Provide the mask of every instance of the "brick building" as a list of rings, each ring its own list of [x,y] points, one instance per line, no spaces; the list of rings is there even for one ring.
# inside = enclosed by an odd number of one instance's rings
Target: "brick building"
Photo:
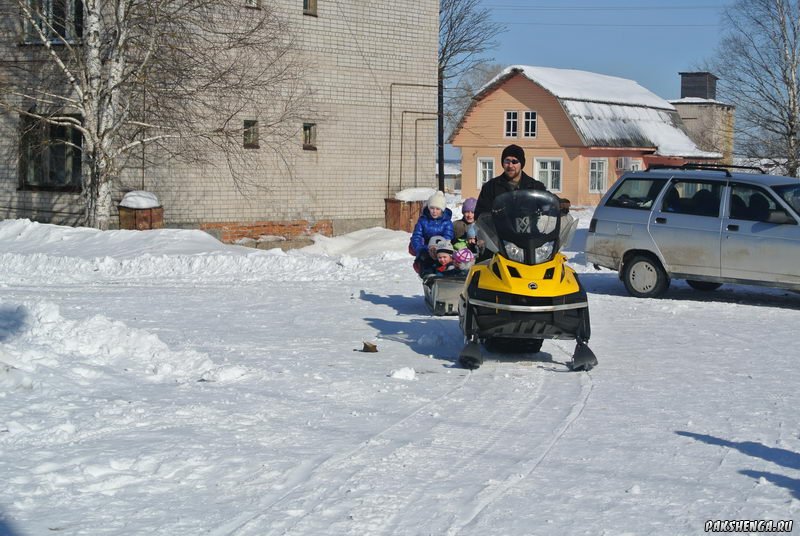
[[[318,1],[278,0],[277,7],[289,18],[294,40],[309,66],[305,82],[312,93],[314,111],[297,124],[297,136],[283,159],[256,148],[248,153],[265,171],[257,177],[257,187],[240,191],[225,165],[192,165],[164,159],[157,166],[129,167],[114,186],[114,204],[129,190],[145,190],[155,193],[163,206],[165,227],[202,228],[227,241],[264,235],[296,236],[318,232],[336,234],[384,223],[384,199],[409,186],[436,186],[430,171],[435,165],[436,103],[438,29],[438,3],[431,0],[378,0],[368,3],[357,0]],[[28,187],[19,151],[22,117],[0,109],[0,218],[27,218],[61,224],[78,224],[84,211],[79,193]],[[0,34],[0,56],[13,59],[0,62],[0,78],[8,81],[18,74],[13,62],[25,60],[31,45],[21,42],[22,22],[8,17]],[[75,156],[68,153],[49,164],[69,167],[63,173],[78,172]],[[17,8],[12,0],[0,0],[1,13],[14,13]],[[77,0],[49,0],[71,8]],[[253,0],[242,0],[243,5],[251,5]]]

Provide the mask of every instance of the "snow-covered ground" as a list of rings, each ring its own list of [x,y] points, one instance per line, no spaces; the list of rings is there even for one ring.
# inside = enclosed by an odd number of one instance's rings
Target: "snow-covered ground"
[[[677,281],[662,300],[629,298],[616,274],[587,267],[581,253],[590,211],[576,211],[582,223],[568,253],[590,294],[593,335],[591,345],[601,363],[589,373],[567,372],[571,341],[545,341],[542,354],[493,359],[473,373],[454,364],[462,343],[456,317],[429,317],[406,249],[409,233],[374,228],[335,238],[319,238],[312,247],[286,253],[223,245],[198,230],[96,231],[9,220],[0,224],[0,535],[14,535],[427,535],[702,535],[707,520],[794,520],[800,512],[800,440],[798,427],[800,294],[731,285],[703,294]],[[377,353],[360,352],[365,341],[377,344]]]

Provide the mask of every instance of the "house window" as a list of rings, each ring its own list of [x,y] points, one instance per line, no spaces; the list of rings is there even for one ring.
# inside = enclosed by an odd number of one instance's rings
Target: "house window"
[[[25,116],[21,120],[19,180],[21,190],[79,191],[81,186],[81,157],[82,135],[78,129],[70,126],[52,124]]]
[[[316,143],[316,124],[312,123],[303,123],[303,150],[317,150]]]
[[[478,158],[478,171],[477,175],[478,181],[477,187],[480,188],[494,176],[494,158]]]
[[[518,127],[518,111],[505,111],[505,137],[517,137]]]
[[[83,7],[82,0],[27,0],[27,6],[30,11],[30,17],[25,17],[25,38],[27,43],[42,43],[42,38],[39,31],[44,35],[46,40],[52,43],[75,42],[81,38],[83,31]]]
[[[537,117],[537,112],[533,111],[524,111],[524,129],[523,133],[524,137],[536,137]]]
[[[303,0],[303,13],[306,15],[317,16],[317,0]]]
[[[246,148],[259,148],[259,141],[258,120],[244,120],[243,125],[243,146]]]
[[[616,171],[621,173],[629,171],[636,171],[641,170],[642,166],[642,160],[629,157],[620,157],[616,159]]]
[[[607,187],[607,159],[590,159],[589,182],[589,189],[590,193],[604,193]]]
[[[556,192],[561,191],[561,177],[562,163],[561,159],[536,159],[537,178],[550,190]]]

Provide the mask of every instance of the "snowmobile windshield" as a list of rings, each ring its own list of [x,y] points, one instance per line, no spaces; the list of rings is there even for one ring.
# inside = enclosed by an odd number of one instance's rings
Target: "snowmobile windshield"
[[[533,190],[517,190],[499,195],[494,202],[491,214],[482,215],[477,223],[478,238],[483,240],[487,248],[513,261],[533,265],[551,260],[560,247],[559,238],[561,210],[559,198],[549,192]]]

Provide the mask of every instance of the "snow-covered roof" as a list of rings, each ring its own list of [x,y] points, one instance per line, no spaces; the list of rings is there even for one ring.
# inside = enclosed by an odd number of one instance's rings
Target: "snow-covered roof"
[[[445,175],[452,176],[456,176],[461,175],[461,168],[460,163],[450,163],[446,162],[444,165],[444,171]]]
[[[677,111],[637,106],[630,106],[571,100],[562,100],[561,104],[568,115],[585,145],[601,147],[655,147],[657,155],[669,157],[710,158],[720,158],[720,154],[700,150],[686,133]]]
[[[730,104],[719,101],[715,99],[711,99],[696,97],[683,97],[685,98],[670,100],[669,102],[674,105],[677,104],[700,104],[698,105],[713,104],[727,106],[733,106]]]
[[[671,157],[702,158],[720,158],[721,154],[700,150],[689,137],[675,107],[667,101],[631,80],[579,70],[519,65],[512,65],[504,70],[479,90],[474,99],[473,105],[509,78],[518,74],[524,76],[556,97],[575,128],[584,145],[591,147],[633,147],[654,148],[657,155]]]
[[[579,70],[519,65],[513,65],[506,68],[478,91],[478,96],[483,91],[512,74],[519,73],[545,89],[560,99],[570,99],[644,106],[674,110],[673,106],[667,101],[661,98],[632,80]]]

